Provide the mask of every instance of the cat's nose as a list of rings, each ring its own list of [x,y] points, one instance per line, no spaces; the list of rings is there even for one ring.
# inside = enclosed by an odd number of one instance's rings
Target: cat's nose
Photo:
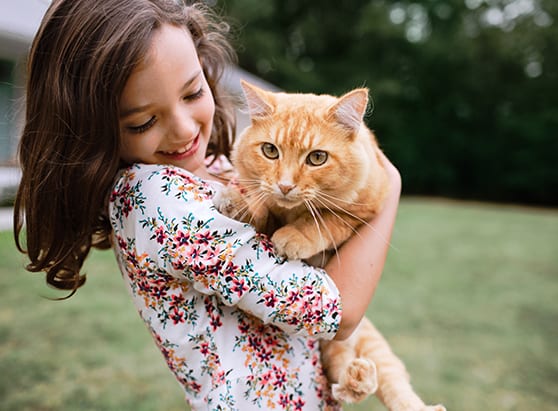
[[[285,195],[292,191],[295,186],[294,185],[286,184],[278,184],[278,187],[283,194]]]

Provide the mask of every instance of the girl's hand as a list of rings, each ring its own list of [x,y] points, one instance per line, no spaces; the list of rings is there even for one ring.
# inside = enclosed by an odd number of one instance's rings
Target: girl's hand
[[[391,237],[396,217],[402,185],[400,173],[387,157],[382,153],[380,157],[387,172],[390,186],[382,210],[367,224],[362,225],[359,229],[357,234],[352,236],[339,250],[338,254],[339,258],[331,258],[325,268],[327,272],[336,284],[340,292],[343,309],[341,325],[335,338],[341,340],[348,338],[363,318],[381,276],[390,246]]]
[[[387,173],[390,189],[388,196],[395,196],[399,197],[401,192],[402,182],[401,176],[398,169],[392,163],[386,156],[383,152],[380,152],[380,158],[382,162]]]

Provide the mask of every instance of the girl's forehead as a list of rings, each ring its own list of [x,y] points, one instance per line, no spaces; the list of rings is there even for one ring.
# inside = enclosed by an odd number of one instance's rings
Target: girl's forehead
[[[188,30],[179,26],[165,25],[154,31],[145,58],[132,72],[125,85],[120,101],[122,108],[139,105],[146,100],[156,100],[165,95],[180,93],[184,86],[200,75],[202,69],[194,43]]]
[[[197,52],[190,32],[185,27],[165,24],[160,27],[153,30],[144,59],[140,66],[152,64],[156,61],[163,60],[178,53],[183,54],[189,54],[188,57],[197,59]]]

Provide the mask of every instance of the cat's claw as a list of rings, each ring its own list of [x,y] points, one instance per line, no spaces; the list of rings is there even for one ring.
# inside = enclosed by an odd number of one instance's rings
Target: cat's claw
[[[356,358],[348,366],[344,373],[342,373],[337,384],[332,384],[332,394],[335,399],[348,403],[356,403],[362,401],[368,396],[376,392],[378,385],[376,365],[372,362],[362,358]]]

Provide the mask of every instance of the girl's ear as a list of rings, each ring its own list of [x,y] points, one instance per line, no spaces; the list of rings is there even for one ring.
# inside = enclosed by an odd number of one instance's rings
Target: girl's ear
[[[340,97],[337,102],[328,109],[328,117],[337,122],[342,126],[352,132],[357,132],[361,125],[368,103],[368,89],[364,88],[356,89]]]
[[[241,85],[245,95],[250,116],[253,119],[259,119],[273,114],[273,98],[271,94],[241,79]]]

